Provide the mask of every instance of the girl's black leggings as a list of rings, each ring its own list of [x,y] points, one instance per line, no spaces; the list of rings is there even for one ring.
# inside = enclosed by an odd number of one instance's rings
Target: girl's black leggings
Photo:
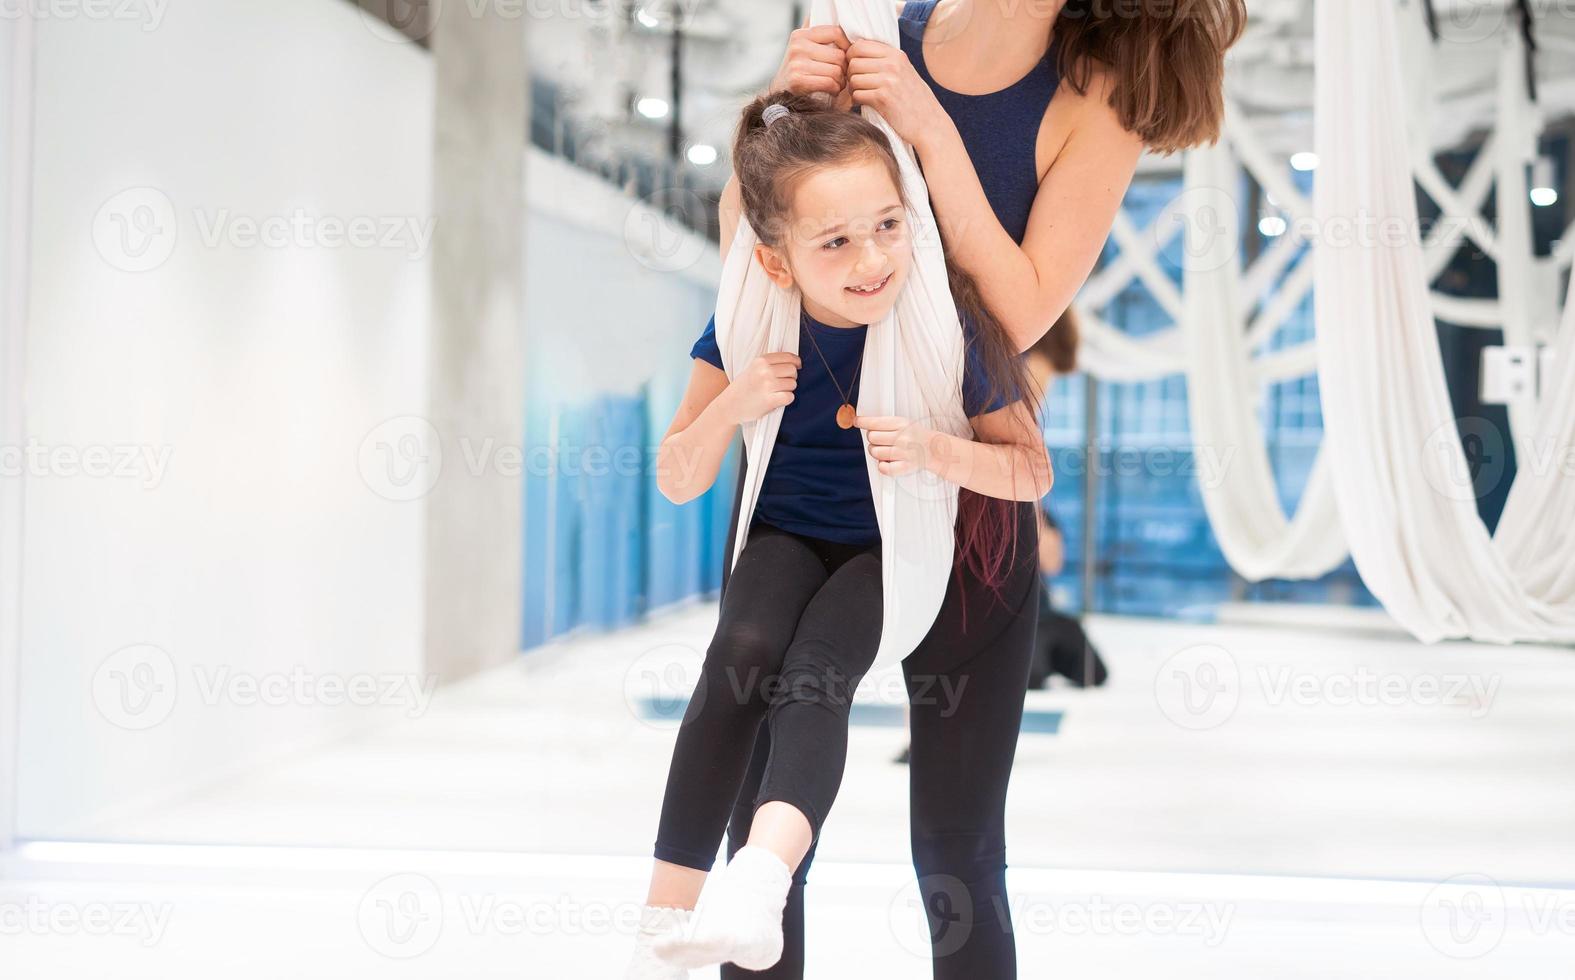
[[[655,858],[699,870],[710,870],[730,817],[743,809],[751,818],[756,807],[771,800],[790,803],[806,816],[816,837],[840,787],[847,749],[849,716],[854,691],[875,658],[882,630],[881,544],[858,546],[803,536],[758,521],[752,528],[722,597],[718,626],[705,657],[701,675],[678,732],[661,813]],[[760,731],[771,733],[746,799],[740,791]]]
[[[1016,952],[1005,882],[1005,800],[1019,732],[1038,618],[1038,526],[1034,503],[1018,503],[1014,563],[998,597],[974,579],[962,584],[954,573],[935,624],[922,643],[902,662],[910,703],[910,829],[913,860],[931,934],[934,980],[1016,980]],[[804,885],[815,852],[813,846],[796,872],[784,915],[785,944],[782,960],[766,971],[752,972],[727,963],[721,967],[721,980],[802,980],[804,973]],[[771,752],[778,730],[762,724],[755,738],[753,755],[728,827],[730,857],[747,841],[753,810],[750,802],[776,766]],[[729,576],[724,563],[722,603],[738,581],[739,568]],[[732,520],[736,528],[744,475],[741,467]],[[839,775],[844,756],[836,758]]]

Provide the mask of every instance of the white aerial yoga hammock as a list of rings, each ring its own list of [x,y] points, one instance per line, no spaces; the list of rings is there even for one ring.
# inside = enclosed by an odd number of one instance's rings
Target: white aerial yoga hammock
[[[872,108],[864,107],[861,114],[885,132],[897,157],[910,210],[908,216],[914,255],[908,280],[889,315],[867,329],[857,410],[860,415],[895,415],[923,421],[935,430],[966,438],[972,433],[961,400],[964,343],[928,194],[911,149]],[[879,473],[877,461],[864,454],[882,540],[883,627],[875,666],[892,663],[907,655],[928,633],[942,604],[953,563],[958,487],[922,471],[897,478]],[[797,352],[801,303],[797,290],[786,291],[773,284],[751,255],[758,238],[746,220],[741,220],[724,263],[716,310],[716,337],[729,379],[764,352]],[[810,24],[839,24],[849,39],[871,38],[897,47],[899,39],[896,11],[890,0],[811,0]],[[748,467],[730,564],[742,551],[784,411],[780,408],[742,427]]]
[[[1087,373],[1106,380],[1139,382],[1184,373],[1199,490],[1214,534],[1229,565],[1246,579],[1316,578],[1339,566],[1348,554],[1335,506],[1327,454],[1320,451],[1294,517],[1285,516],[1258,413],[1265,385],[1301,377],[1317,369],[1313,342],[1255,356],[1252,349],[1268,341],[1309,290],[1313,263],[1307,258],[1288,275],[1254,317],[1242,297],[1264,294],[1300,249],[1294,235],[1280,235],[1243,275],[1240,258],[1238,195],[1243,164],[1293,216],[1310,215],[1310,205],[1284,174],[1284,162],[1272,160],[1241,113],[1227,100],[1224,140],[1188,151],[1184,159],[1184,190],[1155,218],[1146,236],[1124,212],[1117,215],[1111,234],[1121,250],[1079,293],[1085,342],[1079,356]],[[1133,280],[1140,280],[1175,325],[1143,337],[1130,337],[1091,314]],[[1184,282],[1179,289],[1159,263],[1157,253],[1178,229],[1184,230]]]
[[[1238,236],[1235,223],[1221,224],[1220,219],[1235,213],[1229,199],[1238,186],[1238,173],[1226,144],[1191,150],[1184,161],[1191,215],[1188,221],[1181,329],[1186,339],[1188,362],[1188,402],[1200,493],[1223,553],[1238,572],[1251,581],[1270,577],[1311,578],[1325,574],[1343,562],[1348,554],[1330,486],[1328,459],[1321,447],[1295,517],[1287,520],[1277,495],[1275,477],[1257,412],[1263,385],[1253,376],[1250,338],[1239,299]]]
[[[1444,379],[1424,248],[1409,235],[1404,241],[1317,248],[1316,303],[1320,388],[1339,510],[1363,581],[1397,621],[1424,641],[1461,636],[1498,642],[1526,639],[1575,639],[1575,433],[1575,291],[1566,296],[1552,374],[1524,440],[1517,473],[1495,537],[1490,537],[1478,514]],[[1316,149],[1319,160],[1314,209],[1321,227],[1393,220],[1406,229],[1419,228],[1392,0],[1320,0],[1316,7]],[[1500,213],[1525,199],[1499,191]]]

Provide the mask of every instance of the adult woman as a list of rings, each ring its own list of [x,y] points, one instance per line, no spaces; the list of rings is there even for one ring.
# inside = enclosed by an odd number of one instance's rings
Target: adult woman
[[[1009,4],[974,0],[915,0],[900,6],[901,46],[848,40],[836,26],[806,27],[794,32],[772,88],[825,93],[849,105],[871,105],[916,149],[949,255],[977,281],[983,299],[1022,351],[1036,341],[1065,310],[1093,267],[1144,148],[1165,154],[1217,138],[1222,114],[1223,56],[1246,25],[1243,0],[1154,0],[1150,3],[1061,0]],[[1017,548],[1002,589],[982,588],[978,571],[960,564],[930,635],[903,663],[911,704],[910,806],[913,858],[931,931],[936,980],[1016,977],[1016,958],[1005,887],[1004,803],[1021,717],[1037,614],[1037,506],[1017,504]],[[723,966],[724,980],[803,977],[803,888],[813,849],[798,866],[784,919],[785,947],[781,961],[763,974]],[[750,807],[770,746],[763,730],[729,828],[730,854],[749,837]],[[737,187],[730,182],[721,203],[723,249],[731,243],[739,214]]]

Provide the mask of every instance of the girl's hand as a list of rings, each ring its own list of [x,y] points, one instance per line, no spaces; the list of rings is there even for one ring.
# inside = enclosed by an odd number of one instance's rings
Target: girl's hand
[[[783,61],[771,84],[771,91],[787,89],[799,94],[823,92],[837,97],[846,87],[847,50],[850,43],[841,27],[834,25],[819,25],[809,28],[806,14],[805,26],[792,32]]]
[[[858,416],[855,424],[867,433],[869,454],[878,461],[878,471],[885,475],[900,476],[926,469],[930,441],[936,434],[932,429],[903,417],[889,416]]]
[[[861,39],[852,43],[847,50],[847,67],[852,105],[873,107],[906,142],[917,146],[922,136],[935,131],[936,125],[950,120],[930,88],[918,75],[905,52],[899,48],[869,39]]]
[[[729,385],[726,392],[731,402],[731,416],[735,423],[755,421],[770,412],[793,401],[797,373],[803,364],[799,356],[788,352],[774,352],[761,355],[753,360]]]

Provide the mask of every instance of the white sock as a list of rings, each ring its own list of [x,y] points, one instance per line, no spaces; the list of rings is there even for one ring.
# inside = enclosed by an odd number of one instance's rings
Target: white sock
[[[774,965],[781,957],[783,946],[782,917],[793,876],[787,865],[770,850],[757,846],[746,846],[738,851],[707,893],[697,913],[690,920],[691,927],[680,933],[670,933],[656,941],[655,950],[660,959],[688,969],[730,961],[748,970],[764,970]]]
[[[634,953],[624,980],[688,980],[688,970],[666,962],[655,956],[654,943],[665,935],[684,935],[690,927],[691,911],[678,908],[642,906]]]

